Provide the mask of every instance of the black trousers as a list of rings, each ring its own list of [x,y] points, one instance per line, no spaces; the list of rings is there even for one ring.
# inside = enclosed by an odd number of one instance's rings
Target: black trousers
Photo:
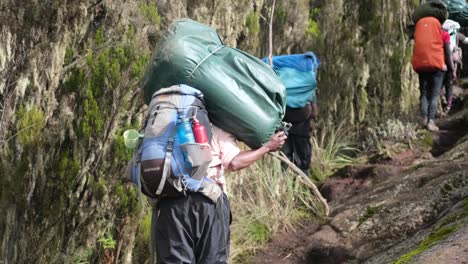
[[[216,204],[206,197],[199,193],[191,193],[186,196],[178,198],[166,198],[159,201],[156,210],[158,210],[156,224],[155,243],[157,259],[157,264],[215,264],[228,263],[229,251],[230,230],[229,226],[231,221],[230,206],[226,194],[219,198]]]
[[[308,120],[299,124],[294,124],[290,131],[287,139],[282,147],[282,151],[288,158],[290,160],[307,175],[309,175],[309,170],[311,162],[312,152],[312,147],[310,141],[310,121]]]

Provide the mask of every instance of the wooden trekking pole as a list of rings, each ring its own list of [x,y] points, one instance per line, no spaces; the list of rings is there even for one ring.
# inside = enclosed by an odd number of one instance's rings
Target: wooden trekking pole
[[[288,159],[284,153],[280,151],[279,153],[275,153],[271,152],[269,154],[277,158],[286,164],[296,173],[299,180],[309,187],[312,192],[319,200],[322,204],[324,208],[325,212],[325,216],[329,216],[330,210],[328,204],[326,200],[321,194],[316,186],[305,173],[301,170],[292,162]]]
[[[269,29],[269,57],[268,55],[269,61],[269,65],[272,66],[273,64],[272,58],[273,56],[273,21],[275,8],[276,0],[273,0],[270,16]]]

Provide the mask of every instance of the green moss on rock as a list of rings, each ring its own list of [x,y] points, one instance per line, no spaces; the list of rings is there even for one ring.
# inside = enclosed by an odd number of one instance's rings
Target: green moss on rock
[[[122,214],[137,215],[141,212],[142,208],[141,204],[139,201],[137,190],[134,186],[125,186],[121,184],[119,184],[115,187],[114,192],[118,199],[118,207]]]
[[[454,225],[450,226],[445,226],[436,231],[432,233],[425,239],[421,242],[417,248],[409,252],[401,257],[396,261],[391,264],[404,264],[411,263],[411,260],[416,256],[429,249],[440,241],[445,239],[451,234],[459,229],[462,225]]]
[[[359,220],[359,225],[363,224],[365,222],[370,218],[371,218],[380,211],[381,207],[379,206],[374,207],[370,206],[368,206],[364,214]]]
[[[432,149],[434,145],[434,141],[433,136],[431,132],[426,130],[422,130],[418,136],[418,140],[416,140],[416,145],[422,149],[428,151]]]

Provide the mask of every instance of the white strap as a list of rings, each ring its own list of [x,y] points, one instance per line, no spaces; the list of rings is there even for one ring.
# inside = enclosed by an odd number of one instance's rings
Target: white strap
[[[169,169],[171,165],[172,149],[169,149],[166,154],[165,161],[164,161],[162,177],[159,185],[156,192],[156,195],[160,195],[163,190],[165,183],[169,173]],[[170,142],[169,144],[171,144]]]

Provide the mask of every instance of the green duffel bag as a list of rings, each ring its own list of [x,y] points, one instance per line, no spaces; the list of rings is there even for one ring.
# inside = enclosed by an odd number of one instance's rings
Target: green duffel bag
[[[418,6],[415,10],[412,16],[412,19],[415,24],[421,19],[425,17],[433,17],[437,18],[440,22],[442,25],[447,18],[448,18],[448,13],[447,8],[445,4],[442,0],[429,0],[424,3]]]
[[[457,22],[463,27],[464,27],[468,26],[468,2],[467,4],[465,0],[444,0],[444,2],[447,6],[447,7],[449,14],[449,19],[453,20]]]
[[[285,111],[286,102],[285,89],[280,79],[270,66],[255,57],[240,50],[225,46],[214,29],[189,19],[182,19],[174,22],[169,28],[158,45],[145,75],[143,86],[145,102],[149,102],[153,93],[162,88],[178,84],[185,84],[200,90],[204,95],[206,106],[210,120],[215,125],[232,134],[252,148],[258,148],[269,139],[280,125]]]

